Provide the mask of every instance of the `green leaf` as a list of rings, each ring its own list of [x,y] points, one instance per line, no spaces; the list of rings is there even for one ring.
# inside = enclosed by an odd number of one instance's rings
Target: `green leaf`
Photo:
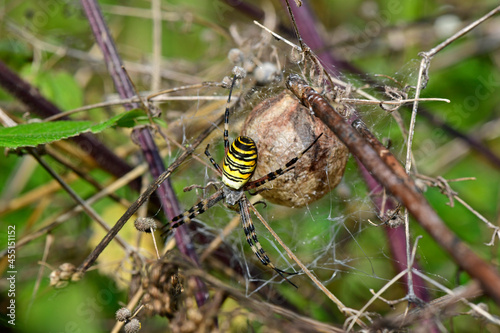
[[[106,121],[98,124],[93,125],[90,121],[60,121],[41,123],[22,124],[14,127],[0,128],[0,146],[11,148],[26,147],[32,147],[40,144],[44,144],[78,135],[85,132],[98,133],[112,126],[118,125],[123,118],[127,119],[126,124],[128,125],[132,124],[135,118],[141,117],[144,113],[139,110],[132,110],[113,117]]]

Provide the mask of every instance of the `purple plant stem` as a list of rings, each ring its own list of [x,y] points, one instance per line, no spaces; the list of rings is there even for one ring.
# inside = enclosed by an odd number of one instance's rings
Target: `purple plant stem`
[[[406,244],[405,239],[405,233],[403,225],[395,228],[385,227],[386,236],[389,241],[389,245],[393,260],[392,262],[394,267],[397,271],[401,271],[407,268]],[[383,199],[380,194],[383,192],[383,188],[379,182],[375,180],[363,164],[357,161],[361,173],[368,187],[374,195],[372,195],[372,201],[379,211],[383,204]],[[418,275],[413,275],[413,281],[414,291],[417,296],[425,302],[429,302],[431,299],[424,282]],[[385,201],[385,211],[394,210],[396,207],[393,200],[389,199]],[[407,274],[402,277],[406,286],[408,282]],[[419,269],[418,264],[414,263],[412,267]]]
[[[0,85],[12,95],[28,107],[31,112],[45,118],[62,113],[58,107],[41,95],[37,89],[25,81],[9,68],[0,60]],[[97,164],[103,169],[117,177],[121,177],[133,169],[130,166],[117,156],[97,139],[93,134],[87,133],[71,138],[80,148],[94,158]],[[140,179],[137,179],[129,184],[136,191],[140,191]],[[69,120],[69,117],[62,117],[61,120]]]
[[[338,67],[344,67],[345,64],[340,64],[336,61],[331,53],[322,50],[326,50],[326,45],[315,28],[316,22],[306,2],[303,2],[303,6],[299,8],[293,3],[291,3],[291,8],[294,15],[300,33],[303,40],[312,50],[320,50],[317,56],[326,67],[334,70]],[[393,229],[386,227],[385,229],[390,246],[391,251],[397,271],[402,271],[406,269],[406,249],[404,228],[399,228]],[[364,179],[371,193],[379,193],[383,188],[378,181],[373,178],[360,162],[356,159],[359,168]],[[413,280],[415,295],[426,302],[430,301],[430,297],[425,287],[424,281],[419,276],[414,276]],[[373,202],[380,211],[382,201],[373,197]],[[414,262],[414,267],[418,269],[418,263]],[[385,207],[388,209],[394,209],[394,207]],[[285,0],[281,2],[286,6]]]
[[[92,0],[81,0],[82,4],[97,43],[102,51],[106,65],[115,85],[117,91],[121,97],[125,99],[135,96],[135,91],[126,73],[122,67],[122,62],[111,35],[105,22],[97,2]],[[136,131],[137,137],[145,158],[148,164],[152,176],[156,178],[165,171],[165,167],[149,129],[143,128]],[[181,212],[177,199],[169,181],[167,180],[161,184],[158,190],[162,207],[166,216],[170,220]],[[180,251],[194,262],[199,267],[199,261],[185,226],[180,226],[175,233],[175,238]],[[208,298],[208,292],[206,286],[202,280],[196,277],[196,284],[198,288],[195,294],[198,306],[202,306]],[[128,110],[139,107],[138,103],[132,103],[124,106]]]

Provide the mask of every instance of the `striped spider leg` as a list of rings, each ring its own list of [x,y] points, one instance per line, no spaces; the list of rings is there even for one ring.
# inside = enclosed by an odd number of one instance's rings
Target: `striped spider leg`
[[[322,132],[306,149],[286,163],[285,166],[278,169],[256,180],[247,183],[244,188],[245,191],[258,187],[266,183],[271,181],[293,169],[295,164],[302,156],[304,154],[316,143],[323,134]]]
[[[292,273],[281,270],[274,266],[274,265],[270,260],[268,256],[260,244],[256,234],[255,229],[250,216],[249,207],[250,203],[247,198],[243,195],[239,202],[240,213],[242,225],[245,233],[246,239],[251,248],[255,255],[256,255],[263,265],[268,266],[278,273],[280,276],[296,288],[299,288],[285,276],[285,274],[294,275],[298,273]]]
[[[185,212],[175,217],[171,220],[169,224],[164,226],[161,236],[164,237],[173,229],[179,227],[185,223],[189,223],[192,219],[198,215],[203,213],[225,197],[222,189],[219,190],[206,199],[202,200]]]

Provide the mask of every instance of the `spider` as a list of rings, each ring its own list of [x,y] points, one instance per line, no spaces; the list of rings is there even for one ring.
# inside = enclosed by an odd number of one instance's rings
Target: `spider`
[[[191,221],[194,217],[204,212],[221,200],[225,199],[225,203],[229,208],[239,212],[246,239],[252,250],[262,264],[271,268],[292,285],[297,288],[284,274],[292,275],[297,273],[289,273],[275,267],[258,241],[254,226],[250,217],[249,202],[245,194],[248,190],[254,189],[286,173],[294,168],[294,164],[315,144],[322,135],[321,134],[303,151],[280,168],[254,181],[250,181],[257,164],[258,157],[256,144],[251,138],[244,136],[239,136],[229,145],[228,135],[229,123],[229,105],[233,88],[237,79],[244,77],[244,70],[235,68],[225,111],[224,128],[224,139],[225,155],[221,169],[210,153],[208,144],[205,150],[205,154],[221,177],[221,187],[209,197],[201,201],[185,212],[173,218],[169,224],[165,226],[162,235],[166,235],[171,230]],[[258,191],[249,194],[255,195]]]

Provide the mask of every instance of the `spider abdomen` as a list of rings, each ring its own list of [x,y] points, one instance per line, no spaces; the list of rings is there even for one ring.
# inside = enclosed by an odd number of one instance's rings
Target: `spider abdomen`
[[[228,152],[224,158],[222,170],[223,171],[222,182],[229,187],[233,189],[239,189],[249,181],[252,176],[257,164],[257,149],[255,143],[251,138],[244,136],[238,136],[230,146]]]

